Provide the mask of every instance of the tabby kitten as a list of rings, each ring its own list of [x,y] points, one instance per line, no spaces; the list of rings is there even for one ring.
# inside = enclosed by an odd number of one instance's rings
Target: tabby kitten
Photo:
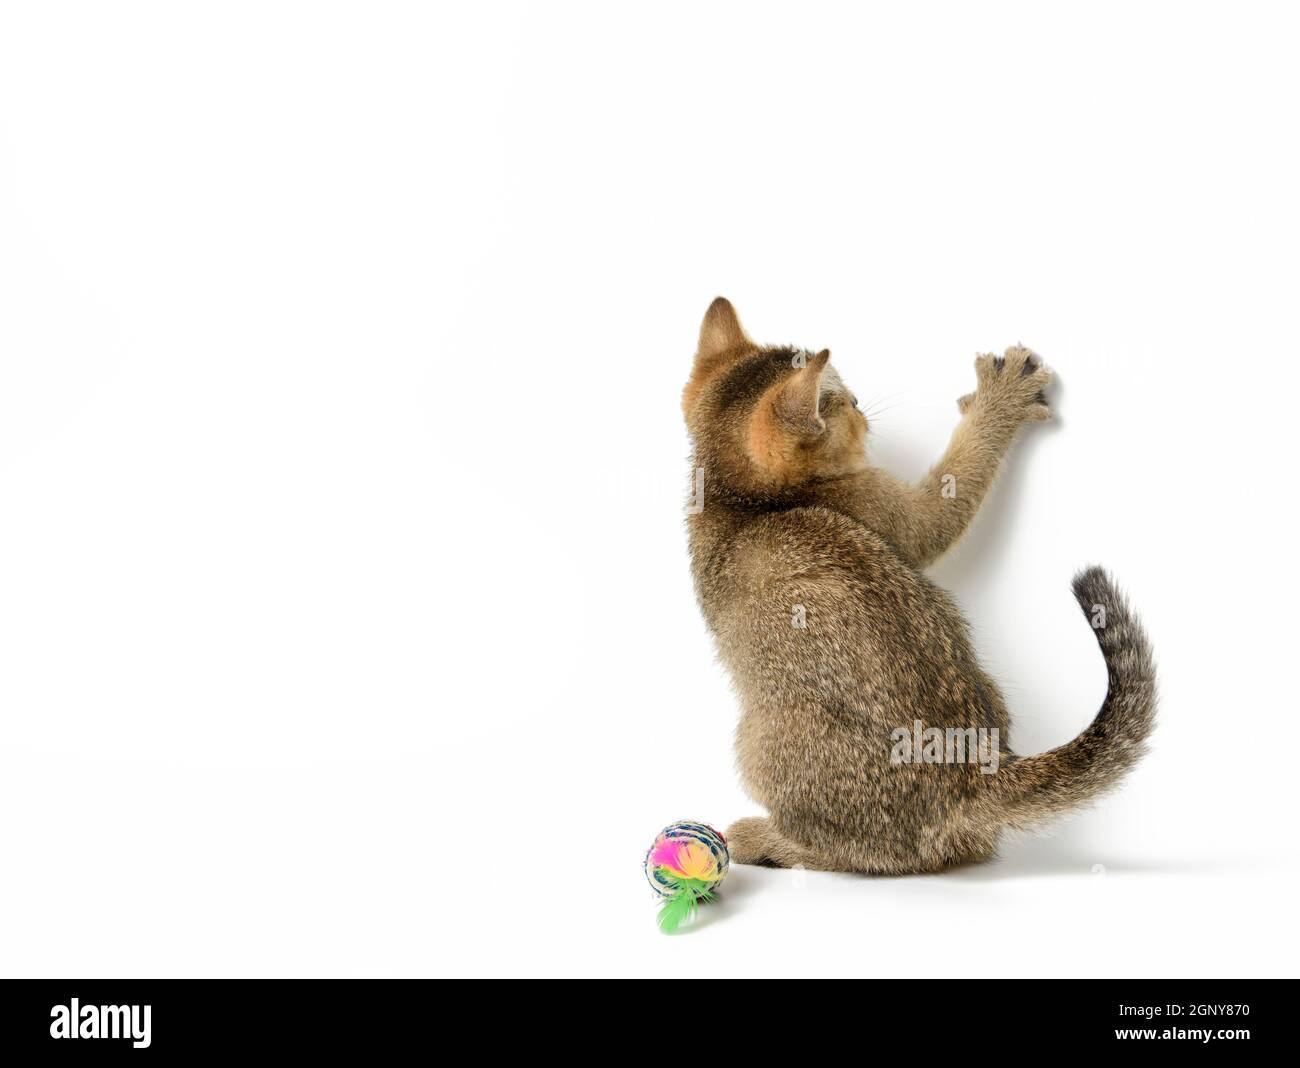
[[[1147,638],[1105,572],[1091,567],[1074,578],[1074,594],[1093,625],[1109,671],[1109,692],[1094,722],[1072,742],[1044,754],[1017,757],[1007,745],[1009,717],[999,690],[975,659],[966,625],[950,598],[921,573],[958,539],[978,508],[1020,426],[1050,417],[1044,393],[1051,374],[1023,347],[976,359],[977,388],[958,402],[962,417],[946,453],[919,483],[907,486],[869,463],[863,450],[869,423],[829,363],[829,353],[758,346],[746,336],[730,302],[718,297],[707,311],[682,405],[693,441],[699,498],[689,519],[692,566],[698,600],[743,704],[736,746],[744,786],[770,815],[739,820],[726,831],[738,863],[889,874],[928,872],[993,856],[1001,829],[1029,827],[1096,797],[1134,765],[1153,726],[1156,681]]]

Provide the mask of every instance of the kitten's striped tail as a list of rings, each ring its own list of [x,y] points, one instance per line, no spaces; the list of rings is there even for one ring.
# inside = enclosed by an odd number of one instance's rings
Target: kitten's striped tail
[[[1148,639],[1125,599],[1102,568],[1093,566],[1080,572],[1072,582],[1076,598],[1093,627],[1108,669],[1109,691],[1092,725],[1072,741],[1046,753],[1010,760],[989,778],[994,801],[1002,824],[1027,828],[1093,799],[1115,786],[1145,752],[1145,743],[1153,728],[1156,706],[1155,668]]]

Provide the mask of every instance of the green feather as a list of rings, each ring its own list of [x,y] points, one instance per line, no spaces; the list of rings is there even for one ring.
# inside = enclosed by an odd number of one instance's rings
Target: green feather
[[[694,894],[687,890],[679,890],[665,899],[660,911],[658,920],[661,930],[666,933],[673,933],[681,923],[690,917],[696,909],[696,899]]]
[[[666,896],[659,914],[659,927],[666,933],[672,933],[695,913],[699,903],[714,901],[715,897],[708,882],[703,880],[674,877],[665,873],[664,879],[673,889],[671,894]]]

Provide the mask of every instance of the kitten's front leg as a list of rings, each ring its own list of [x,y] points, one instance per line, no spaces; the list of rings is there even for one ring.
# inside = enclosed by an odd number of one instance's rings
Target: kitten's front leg
[[[943,457],[912,490],[908,554],[914,566],[925,567],[956,542],[979,508],[1018,429],[1027,421],[1042,421],[1051,417],[1044,391],[1052,375],[1028,349],[1013,346],[1001,357],[985,354],[976,359],[977,389],[957,402],[963,416]]]

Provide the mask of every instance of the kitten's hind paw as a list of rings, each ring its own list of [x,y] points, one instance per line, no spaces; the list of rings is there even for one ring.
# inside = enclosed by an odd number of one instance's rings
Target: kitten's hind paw
[[[815,868],[825,867],[809,850],[785,837],[771,823],[770,819],[759,817],[748,817],[735,822],[725,831],[732,863],[784,868],[798,867]]]

